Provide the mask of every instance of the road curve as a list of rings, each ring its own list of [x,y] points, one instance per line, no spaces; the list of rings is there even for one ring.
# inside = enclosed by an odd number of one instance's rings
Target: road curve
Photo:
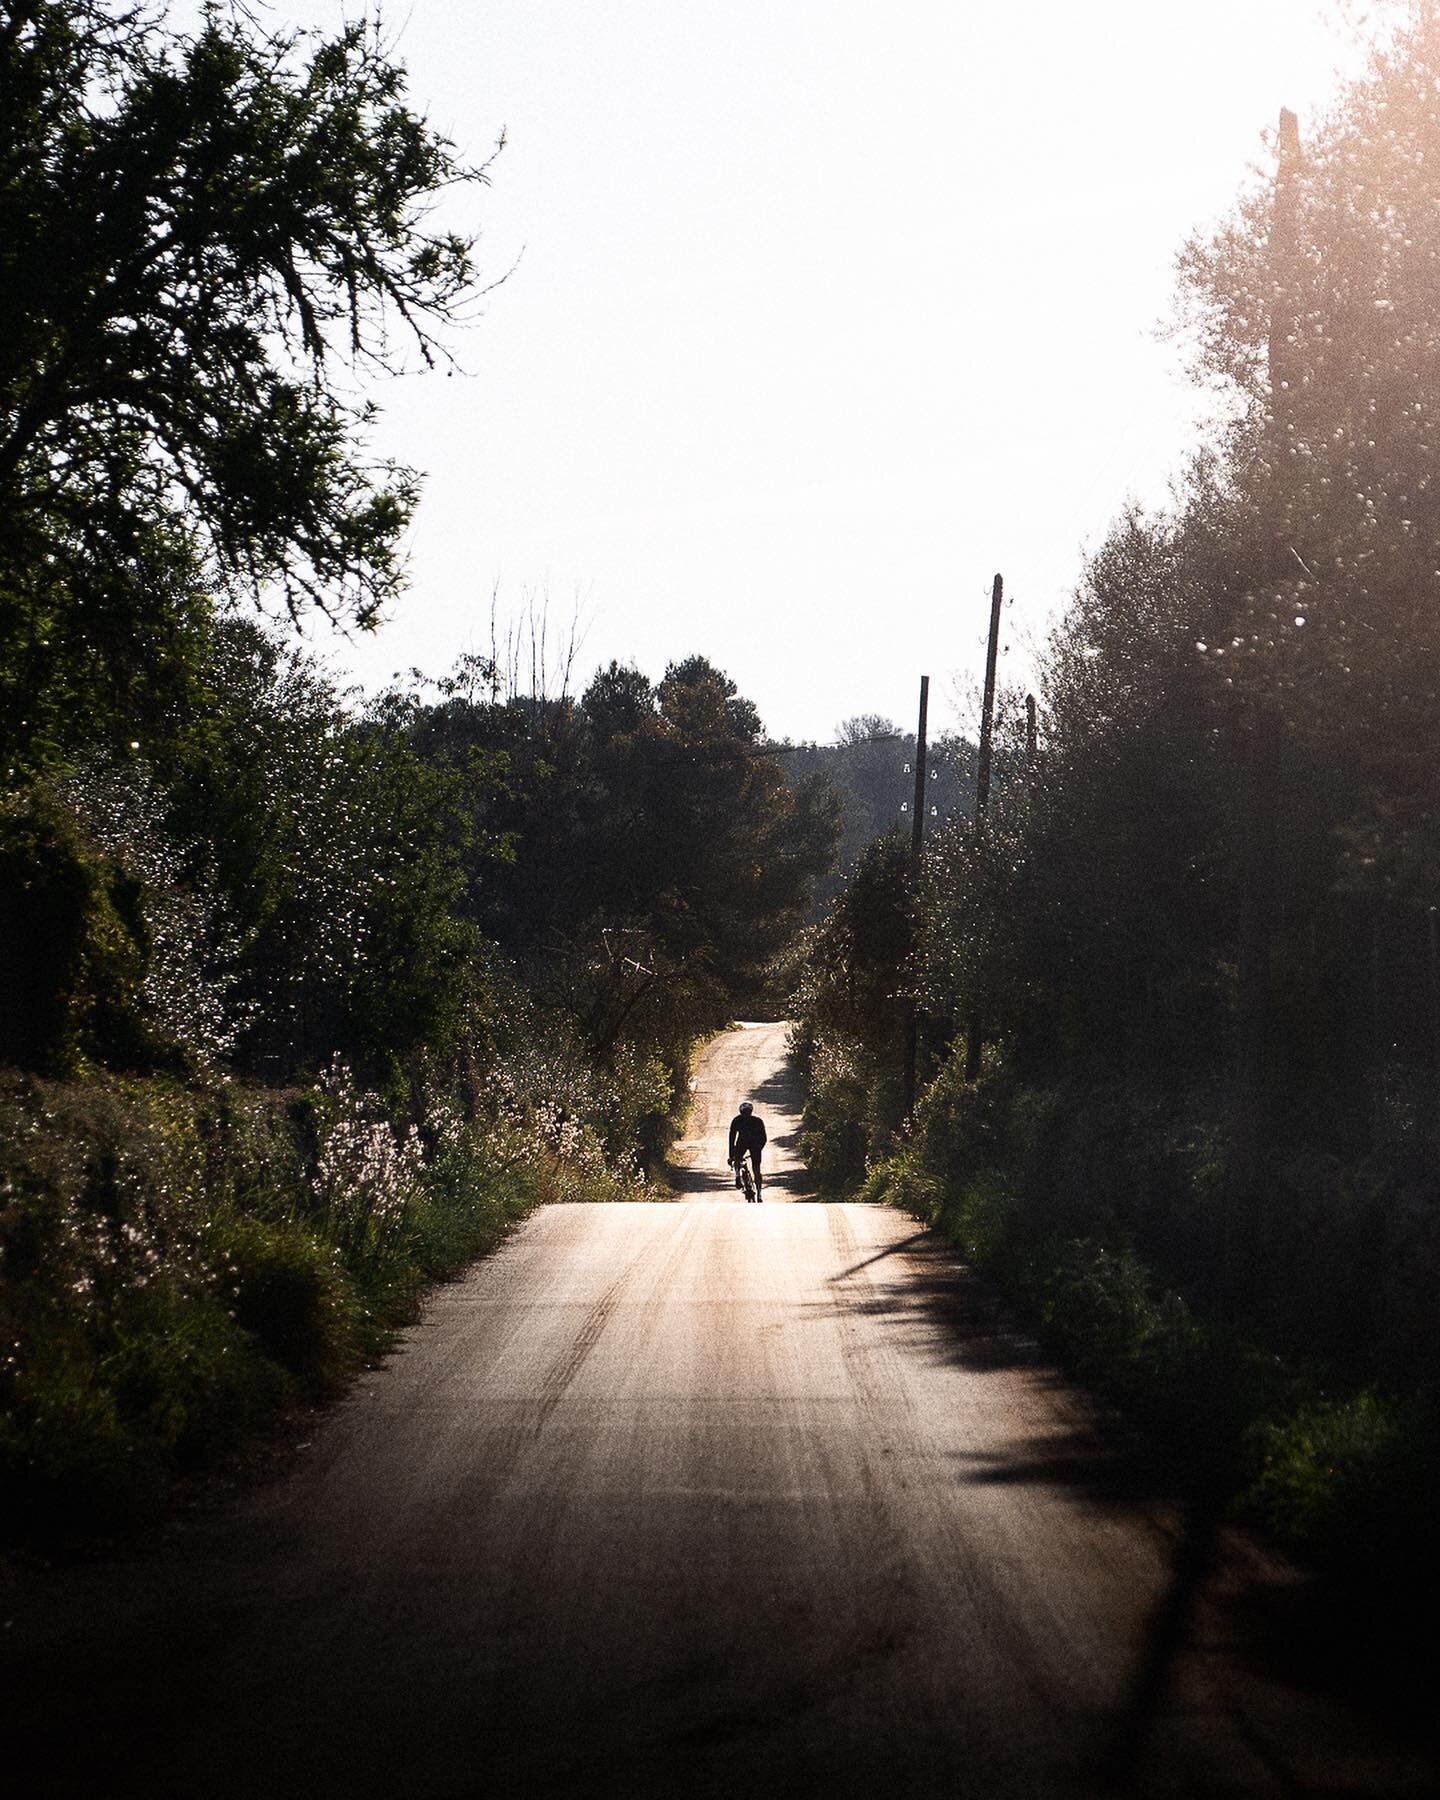
[[[365,1376],[284,1478],[132,1563],[12,1581],[4,1639],[8,1766],[41,1752],[27,1795],[410,1797],[662,1796],[1406,1794],[1430,1791],[1424,1764],[1251,1652],[1253,1607],[1285,1582],[1237,1547],[1187,1617],[1181,1647],[1153,1683],[1143,1679],[1173,1587],[1179,1530],[1165,1508],[1123,1484],[1087,1407],[1003,1323],[961,1265],[909,1219],[879,1208],[801,1203],[748,1208],[721,1186],[712,1200],[544,1209],[468,1277],[438,1294],[396,1355]],[[740,1089],[763,1093],[777,1038],[731,1032],[699,1066],[694,1171]],[[794,1127],[773,1089],[763,1107],[783,1136]],[[749,1080],[732,1055],[752,1045]]]

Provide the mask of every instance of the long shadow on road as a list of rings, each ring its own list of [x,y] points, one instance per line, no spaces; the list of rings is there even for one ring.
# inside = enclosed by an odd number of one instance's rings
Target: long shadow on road
[[[1342,1787],[1282,1776],[1291,1793],[1417,1794],[1416,1765],[1434,1769],[1437,1753],[1435,1723],[1414,1682],[1405,1693],[1352,1647],[1325,1583],[1255,1549],[1229,1525],[1241,1460],[1219,1395],[1214,1417],[1202,1422],[1204,1450],[1191,1443],[1183,1459],[1170,1460],[1052,1366],[1033,1337],[1016,1327],[996,1293],[969,1269],[936,1231],[922,1229],[838,1271],[828,1283],[835,1316],[859,1315],[882,1324],[896,1346],[911,1354],[983,1375],[1018,1369],[1063,1400],[1053,1431],[1022,1433],[954,1456],[956,1484],[1067,1490],[1079,1504],[1150,1520],[1169,1541],[1169,1578],[1156,1598],[1100,1759],[1090,1772],[1100,1792],[1121,1795],[1149,1792],[1147,1768],[1187,1659],[1213,1654],[1217,1640],[1240,1672],[1272,1691],[1309,1695],[1311,1707],[1331,1708],[1366,1745]],[[1288,1747],[1283,1730],[1272,1748]]]
[[[734,1179],[724,1168],[715,1170],[671,1164],[666,1169],[666,1182],[676,1194],[688,1197],[704,1197],[714,1199],[741,1198],[736,1189]],[[811,1200],[815,1198],[808,1173],[801,1167],[794,1166],[778,1170],[764,1169],[764,1192],[774,1195],[783,1195],[792,1200]],[[770,1140],[783,1146],[793,1141],[789,1136]]]
[[[671,1164],[665,1171],[666,1183],[678,1194],[693,1196],[703,1195],[713,1198],[725,1196],[734,1191],[734,1181],[724,1170],[717,1171]]]

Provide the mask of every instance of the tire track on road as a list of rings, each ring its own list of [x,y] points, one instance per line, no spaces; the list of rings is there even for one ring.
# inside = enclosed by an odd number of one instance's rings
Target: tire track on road
[[[692,1207],[664,1217],[667,1227],[672,1217],[678,1221],[672,1230],[657,1230],[648,1242],[595,1301],[570,1346],[552,1364],[540,1381],[538,1407],[530,1436],[538,1436],[598,1345],[611,1317],[628,1290],[632,1288],[651,1264],[663,1255],[661,1267],[650,1287],[660,1290],[687,1257],[701,1214]]]

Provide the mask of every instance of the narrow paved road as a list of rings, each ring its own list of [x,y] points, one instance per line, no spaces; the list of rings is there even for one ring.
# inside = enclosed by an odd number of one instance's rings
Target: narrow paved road
[[[679,1193],[717,1198],[728,1197],[735,1191],[725,1162],[729,1125],[743,1099],[750,1099],[767,1124],[768,1141],[763,1158],[765,1184],[770,1200],[808,1198],[812,1191],[798,1151],[799,1112],[802,1100],[799,1078],[786,1056],[786,1023],[746,1023],[711,1040],[698,1059],[686,1132],[672,1152],[671,1183]]]
[[[1120,1485],[1084,1404],[998,1322],[962,1267],[904,1217],[880,1209],[804,1203],[775,1026],[725,1035],[697,1071],[696,1134],[680,1149],[680,1203],[547,1208],[465,1280],[439,1294],[397,1355],[362,1381],[285,1479],[192,1528],[160,1555],[18,1585],[5,1604],[7,1767],[39,1747],[45,1760],[17,1795],[278,1796],[716,1796],[1415,1793],[1430,1791],[1422,1762],[1251,1654],[1254,1605],[1276,1595],[1260,1559],[1230,1552],[1157,1687],[1136,1707],[1137,1683],[1171,1588],[1176,1535],[1165,1509]],[[750,1209],[724,1184],[722,1127],[746,1091],[770,1120],[779,1203]]]

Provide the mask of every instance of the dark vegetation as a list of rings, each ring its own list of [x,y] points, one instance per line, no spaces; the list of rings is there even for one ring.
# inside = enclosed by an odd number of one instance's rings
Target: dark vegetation
[[[1182,324],[1222,418],[1167,514],[1126,513],[1095,558],[1044,659],[1038,751],[1028,760],[1017,694],[1002,698],[997,755],[1006,779],[981,828],[965,820],[935,832],[916,881],[898,837],[873,843],[808,946],[796,1048],[809,1072],[808,1155],[833,1190],[891,1199],[944,1226],[1082,1374],[1113,1396],[1188,1477],[1219,1488],[1228,1507],[1380,1602],[1430,1605],[1437,1580],[1432,1513],[1440,1394],[1440,513],[1440,10],[1423,4],[1303,146],[1282,144],[1283,180],[1258,182],[1219,231],[1182,256]],[[907,1121],[899,1079],[909,1004],[919,1013],[922,1097]],[[979,1080],[964,1079],[969,1021],[985,1041]]]
[[[414,113],[372,21],[326,37],[271,33],[218,6],[186,37],[127,0],[0,0],[0,1486],[5,1534],[51,1543],[89,1540],[157,1518],[176,1475],[225,1457],[287,1404],[326,1396],[411,1313],[424,1283],[456,1271],[537,1200],[640,1194],[668,1145],[691,1044],[744,1005],[833,857],[836,805],[819,783],[786,784],[751,705],[703,658],[674,662],[660,681],[611,666],[583,694],[522,692],[481,661],[357,708],[295,647],[288,621],[317,613],[364,628],[400,589],[399,549],[418,477],[368,457],[364,374],[447,357],[442,339],[477,291],[472,243],[428,223],[437,196],[485,183]]]

